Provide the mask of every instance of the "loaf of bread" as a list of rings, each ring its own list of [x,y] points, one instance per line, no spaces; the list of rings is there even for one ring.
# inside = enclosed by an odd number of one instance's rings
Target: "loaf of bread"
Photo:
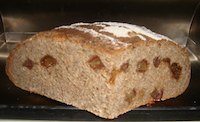
[[[71,105],[83,110],[86,110],[100,117],[111,119],[115,118],[122,114],[140,106],[153,103],[156,101],[162,101],[167,99],[176,97],[185,91],[189,83],[191,66],[186,48],[179,46],[177,43],[166,37],[155,33],[143,27],[124,23],[110,22],[97,22],[93,23],[78,23],[67,26],[63,26],[47,31],[38,33],[28,39],[17,44],[16,48],[12,51],[7,59],[6,68],[7,74],[12,82],[18,87],[25,90]]]

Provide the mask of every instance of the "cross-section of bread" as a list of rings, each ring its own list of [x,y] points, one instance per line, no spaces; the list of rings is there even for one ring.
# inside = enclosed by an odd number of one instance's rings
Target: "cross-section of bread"
[[[7,60],[6,67],[7,74],[14,84],[22,89],[39,94],[64,103],[75,106],[81,109],[86,110],[100,117],[112,119],[117,117],[120,115],[137,107],[157,101],[173,98],[183,93],[189,84],[190,76],[190,63],[186,49],[181,47],[171,40],[164,36],[152,32],[144,27],[122,23],[110,22],[98,22],[94,23],[78,23],[67,26],[62,26],[46,32],[41,32],[18,44],[14,50],[10,54]]]

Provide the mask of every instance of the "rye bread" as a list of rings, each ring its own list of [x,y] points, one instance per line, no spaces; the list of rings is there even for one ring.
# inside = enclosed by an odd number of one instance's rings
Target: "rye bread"
[[[101,117],[111,119],[115,118],[122,114],[140,106],[152,103],[156,101],[162,101],[167,99],[176,97],[185,91],[190,81],[190,72],[191,68],[187,50],[166,37],[155,33],[143,27],[123,23],[109,22],[97,22],[95,23],[78,23],[67,26],[63,26],[47,31],[38,33],[28,39],[17,44],[16,48],[12,51],[7,59],[6,66],[6,72],[12,82],[19,88],[71,105],[90,112]]]

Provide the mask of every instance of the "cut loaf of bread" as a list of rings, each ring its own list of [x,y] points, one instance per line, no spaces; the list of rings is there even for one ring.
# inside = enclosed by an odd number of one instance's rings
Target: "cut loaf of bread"
[[[122,114],[142,105],[150,104],[154,102],[176,97],[184,92],[188,85],[190,80],[190,63],[186,49],[180,46],[168,38],[159,34],[157,34],[143,27],[129,24],[113,22],[97,22],[93,23],[78,23],[67,26],[62,26],[49,31],[41,32],[18,44],[14,50],[10,54],[7,60],[6,67],[6,71],[10,79],[18,87],[25,90],[42,95],[47,97],[88,111],[100,117],[111,119],[115,118]]]

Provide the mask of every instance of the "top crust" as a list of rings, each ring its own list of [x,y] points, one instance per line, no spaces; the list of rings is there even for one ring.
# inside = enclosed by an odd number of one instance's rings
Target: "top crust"
[[[156,41],[162,40],[171,41],[171,39],[159,34],[157,34],[143,27],[138,26],[129,24],[113,22],[97,22],[93,23],[78,23],[67,26],[61,26],[56,28],[50,31],[44,32],[42,32],[37,34],[28,40],[36,40],[32,38],[38,38],[51,39],[52,41],[56,40],[57,41],[70,41],[75,42],[87,47],[92,48],[98,51],[114,54],[118,52],[120,52],[128,48],[134,47],[135,43],[143,41],[149,41],[153,40]]]

